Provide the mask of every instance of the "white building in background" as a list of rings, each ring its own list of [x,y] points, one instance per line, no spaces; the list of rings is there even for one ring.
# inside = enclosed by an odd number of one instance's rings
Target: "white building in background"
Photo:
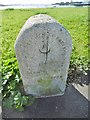
[[[89,2],[90,0],[71,0],[71,2]]]
[[[90,1],[90,0],[71,0],[71,2],[85,2],[85,3]]]
[[[84,2],[89,2],[90,0],[84,0]]]

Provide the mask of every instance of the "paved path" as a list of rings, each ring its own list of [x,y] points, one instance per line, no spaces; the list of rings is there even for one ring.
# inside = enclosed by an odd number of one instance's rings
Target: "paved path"
[[[89,90],[90,92],[90,80],[87,78],[90,78],[90,72],[88,72],[88,75],[81,74],[81,80],[80,77],[78,82],[77,78],[74,83],[71,84],[74,86],[75,90],[76,89],[88,100],[90,101]]]
[[[68,85],[70,86],[66,88],[66,91],[64,95],[63,96],[53,97],[45,98],[41,98],[37,99],[35,103],[31,106],[27,106],[23,112],[19,112],[15,110],[3,108],[3,115],[2,113],[3,118],[88,118],[88,100],[80,93],[71,85]]]
[[[90,90],[90,85],[88,86],[84,84],[81,84],[84,86],[82,86],[78,84],[73,84],[75,83],[72,84],[75,88],[76,89],[88,100],[90,101],[90,99],[88,94],[89,88]]]

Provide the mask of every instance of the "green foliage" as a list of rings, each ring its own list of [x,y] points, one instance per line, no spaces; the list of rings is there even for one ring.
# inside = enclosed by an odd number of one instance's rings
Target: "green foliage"
[[[4,100],[3,105],[10,108],[11,108],[13,107],[20,110],[24,110],[24,106],[28,104],[29,103],[33,104],[31,103],[33,103],[32,100],[32,99],[35,100],[31,97],[31,100],[29,100],[30,97],[28,96],[24,96],[26,95],[21,94],[20,86],[22,81],[21,80],[21,79],[18,67],[16,58],[12,58],[12,59],[3,60],[2,65],[2,88],[3,102]]]
[[[15,55],[14,49],[14,45],[17,35],[25,22],[30,16],[41,13],[50,15],[53,17],[65,27],[70,33],[72,38],[73,46],[73,50],[70,63],[69,72],[69,76],[73,76],[71,75],[75,73],[73,72],[78,70],[82,71],[85,75],[88,68],[88,63],[89,65],[88,56],[88,23],[89,22],[90,25],[90,20],[88,22],[88,13],[88,8],[49,8],[45,9],[30,9],[10,10],[10,9],[2,11],[2,19],[3,17],[2,23],[3,27],[1,33],[2,31],[2,67],[0,71],[1,74],[2,72],[2,76],[0,79],[2,79],[2,86],[0,86],[0,87],[2,91],[3,101],[3,105],[10,108],[13,107],[20,110],[23,110],[25,105],[30,105],[34,102],[34,98],[30,96],[26,96],[21,90],[22,82],[19,70],[17,61]]]

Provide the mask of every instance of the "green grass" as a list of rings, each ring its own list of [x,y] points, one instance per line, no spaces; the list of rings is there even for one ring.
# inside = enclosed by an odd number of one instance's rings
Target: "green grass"
[[[3,50],[3,55],[4,59],[7,59],[9,56],[9,58],[15,55],[14,50],[14,44],[17,36],[20,30],[25,22],[30,16],[41,13],[46,14],[48,14],[55,18],[58,22],[62,24],[70,33],[72,38],[73,44],[73,46],[76,48],[75,53],[76,51],[78,56],[83,56],[88,57],[88,46],[87,48],[88,40],[88,12],[87,8],[49,8],[47,9],[38,9],[20,10],[5,10],[2,12],[2,16],[3,20],[2,23],[3,27],[2,32]]]
[[[88,69],[88,8],[47,8],[43,9],[31,9],[11,10],[6,10],[0,11],[0,14],[2,11],[2,37],[2,78],[3,76],[2,82],[3,86],[2,87],[4,104],[9,107],[13,106],[14,107],[22,110],[24,105],[26,105],[28,101],[28,97],[22,95],[20,89],[21,79],[18,67],[17,61],[15,56],[14,45],[16,38],[20,30],[24,24],[25,22],[30,16],[35,15],[40,13],[43,14],[47,14],[53,17],[60,23],[70,32],[72,39],[73,45],[73,49],[70,64],[70,69],[71,71],[79,67],[79,69],[84,71]],[[18,99],[13,99],[16,98]],[[7,104],[10,103],[12,104]],[[1,24],[0,26],[1,28]]]

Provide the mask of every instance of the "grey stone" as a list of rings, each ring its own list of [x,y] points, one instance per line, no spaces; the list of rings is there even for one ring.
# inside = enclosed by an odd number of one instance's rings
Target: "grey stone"
[[[67,78],[68,70],[72,48],[72,41],[69,32],[61,25],[55,20],[51,17],[47,15],[41,14],[30,17],[28,20],[27,20],[20,32],[16,40],[15,47],[16,55],[19,65],[21,75],[23,82],[24,87],[26,94],[31,94],[37,97],[43,97],[52,96],[63,95],[66,87],[66,82]]]

